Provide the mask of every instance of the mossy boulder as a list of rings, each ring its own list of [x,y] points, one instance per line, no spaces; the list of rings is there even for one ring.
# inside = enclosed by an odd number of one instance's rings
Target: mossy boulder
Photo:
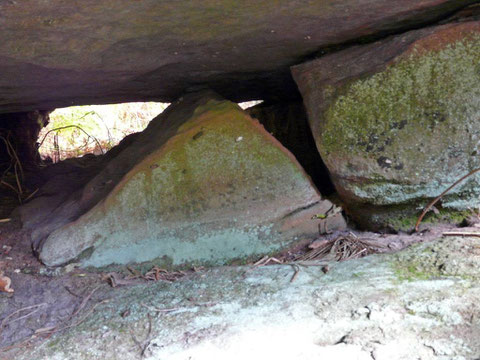
[[[480,137],[480,22],[467,22],[418,30],[365,46],[358,46],[294,67],[293,74],[303,95],[317,146],[331,174],[335,185],[351,215],[368,228],[394,227],[399,217],[405,219],[418,214],[418,209],[437,196],[450,185],[480,165],[478,148]],[[441,206],[446,210],[464,210],[479,205],[480,188],[477,177],[473,176],[454,189],[442,199]]]
[[[154,260],[163,266],[173,266],[185,264],[218,264],[277,251],[297,240],[318,235],[318,224],[311,216],[329,211],[332,205],[329,201],[323,200],[295,158],[256,121],[252,119],[234,103],[222,99],[211,92],[186,96],[152,122],[149,128],[107,164],[105,170],[84,187],[79,203],[87,197],[101,198],[92,208],[82,213],[72,222],[49,228],[49,233],[39,247],[39,257],[46,265],[59,265],[71,261],[79,261],[82,265],[99,267],[114,264],[136,263]],[[124,174],[116,179],[110,191],[98,190],[94,185],[111,183],[110,171],[129,161],[133,166]],[[331,229],[345,227],[345,221],[338,216],[331,225]],[[146,151],[146,141],[153,145]],[[170,133],[169,138],[161,135],[165,133]]]

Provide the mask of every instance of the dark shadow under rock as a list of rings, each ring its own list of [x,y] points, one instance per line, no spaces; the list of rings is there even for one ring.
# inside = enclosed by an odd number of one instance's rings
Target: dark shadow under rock
[[[322,160],[316,146],[311,130],[309,126],[306,112],[302,102],[297,100],[297,102],[270,104],[272,103],[260,104],[248,109],[247,112],[253,117],[259,120],[260,123],[293,154],[311,178],[323,196],[331,195],[335,190],[329,175],[328,170]]]

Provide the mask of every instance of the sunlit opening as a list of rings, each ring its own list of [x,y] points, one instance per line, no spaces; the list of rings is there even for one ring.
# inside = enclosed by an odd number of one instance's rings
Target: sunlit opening
[[[118,104],[77,106],[57,109],[50,114],[50,123],[41,131],[38,141],[40,154],[43,161],[55,163],[73,157],[80,157],[86,154],[102,155],[115,146],[125,137],[130,134],[143,131],[151,120],[164,111],[169,103],[143,102]],[[238,104],[244,109],[254,106],[262,102],[261,99]]]
[[[38,142],[40,154],[43,160],[56,162],[73,157],[78,157],[88,154],[101,155],[116,145],[127,135],[144,130],[150,121],[163,111],[170,104],[166,103],[144,102],[103,105],[95,105],[79,106],[57,109],[50,114],[50,122],[40,133]]]

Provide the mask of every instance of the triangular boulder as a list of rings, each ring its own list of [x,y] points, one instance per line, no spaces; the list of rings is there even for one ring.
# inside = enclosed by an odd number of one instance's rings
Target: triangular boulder
[[[207,92],[200,99],[196,93],[194,109],[181,105],[192,103],[188,94],[152,122],[157,124],[148,127],[149,134],[138,137],[106,166],[111,171],[117,164],[121,168],[135,155],[134,166],[120,178],[101,200],[74,221],[60,226],[43,239],[38,255],[45,264],[53,266],[77,260],[83,265],[99,267],[114,264],[136,263],[155,260],[163,265],[200,264],[222,264],[232,260],[271,253],[303,238],[314,238],[318,233],[318,220],[312,220],[313,215],[326,212],[333,206],[329,201],[323,200],[293,156],[259,124],[233,103]],[[152,149],[141,142],[147,140],[155,142],[155,135],[173,130],[175,134]],[[342,216],[333,222],[332,229],[345,226]],[[91,189],[91,183],[84,188],[84,198],[86,189]],[[106,176],[101,173],[93,181],[98,182],[98,177]],[[104,184],[110,180],[104,177]]]

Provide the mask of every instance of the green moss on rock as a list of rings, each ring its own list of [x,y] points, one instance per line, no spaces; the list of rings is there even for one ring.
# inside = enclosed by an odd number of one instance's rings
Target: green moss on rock
[[[359,62],[367,69],[353,73],[351,77],[341,78],[338,82],[329,81],[327,76],[310,63],[296,72],[313,72],[321,80],[327,79],[325,84],[312,85],[313,80],[303,73],[297,76],[300,87],[304,86],[312,127],[318,131],[315,135],[318,148],[332,175],[333,181],[344,199],[353,208],[358,204],[366,204],[384,208],[407,205],[421,207],[467,173],[480,166],[478,146],[480,138],[480,28],[478,23],[467,23],[408,33],[405,37],[411,45],[401,45],[400,37],[369,45],[361,56],[374,59],[376,53],[393,55],[385,56],[383,65],[372,66],[362,58]],[[480,195],[480,177],[474,175],[442,198],[442,206],[451,212],[478,206]],[[341,62],[351,63],[352,59],[342,60],[340,52],[336,57]],[[356,52],[347,50],[342,56],[354,56]],[[322,58],[314,65],[322,67]]]
[[[224,264],[236,259],[242,260],[279,250],[301,237],[315,237],[319,231],[310,217],[321,206],[325,212],[331,205],[330,201],[322,200],[308,177],[292,155],[257,122],[253,120],[234,103],[220,99],[206,92],[202,101],[197,101],[199,94],[191,95],[196,104],[186,112],[184,103],[180,102],[151,127],[146,129],[142,141],[155,142],[160,133],[175,126],[176,131],[162,143],[145,154],[142,144],[130,144],[137,157],[133,167],[98,204],[75,221],[57,229],[49,235],[41,250],[40,259],[49,265],[59,265],[76,258],[83,266],[103,267],[112,264],[141,263],[153,263],[171,268],[191,264],[213,265]],[[87,258],[78,259],[85,249],[90,249]],[[118,156],[107,165],[112,168],[117,164]],[[127,147],[121,154],[130,153]]]
[[[474,239],[470,238],[468,240],[458,237],[454,238],[450,237],[446,238],[445,237],[430,243],[422,243],[411,246],[408,250],[397,253],[391,263],[393,269],[398,279],[402,281],[427,280],[432,280],[443,277],[457,277],[463,279],[478,279],[478,257],[471,252],[476,247]]]

